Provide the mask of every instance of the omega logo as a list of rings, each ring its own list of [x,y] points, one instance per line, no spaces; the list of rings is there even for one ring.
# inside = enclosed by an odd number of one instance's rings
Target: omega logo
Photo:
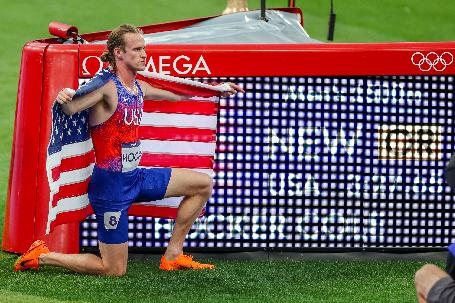
[[[202,54],[197,58],[191,58],[185,55],[172,56],[164,55],[159,56],[150,56],[147,61],[145,71],[158,73],[168,75],[172,72],[179,75],[194,75],[199,72],[203,72],[207,75],[211,75],[211,72]],[[82,62],[82,74],[85,76],[95,74],[103,68],[104,64],[101,60],[100,57],[92,55],[84,58]]]

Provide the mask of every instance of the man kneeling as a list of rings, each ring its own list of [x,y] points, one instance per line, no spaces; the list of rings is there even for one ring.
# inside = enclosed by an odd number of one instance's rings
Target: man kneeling
[[[97,218],[99,247],[101,257],[91,254],[65,254],[50,252],[43,241],[39,240],[34,242],[26,253],[19,258],[14,266],[15,270],[37,269],[40,265],[50,265],[63,267],[80,273],[121,276],[126,273],[128,254],[128,210],[133,202],[143,198],[147,201],[159,200],[168,197],[185,196],[179,207],[171,239],[161,260],[160,269],[165,270],[196,269],[211,269],[215,266],[193,261],[191,257],[183,254],[184,239],[212,193],[212,180],[208,175],[189,170],[174,168],[138,168],[140,157],[135,157],[134,161],[125,161],[123,155],[130,153],[140,155],[139,127],[145,99],[175,101],[190,98],[153,87],[147,83],[136,79],[137,72],[145,69],[146,65],[145,41],[141,30],[131,25],[121,25],[110,33],[107,43],[108,50],[103,54],[102,60],[110,63],[110,69],[104,71],[103,75],[108,75],[106,83],[92,92],[73,98],[74,93],[67,89],[62,89],[56,99],[66,114],[71,115],[90,108],[89,125],[94,148],[96,161],[88,188],[88,198]],[[229,83],[229,90],[221,95],[227,96],[243,90],[235,84]],[[128,118],[133,112],[136,119]]]

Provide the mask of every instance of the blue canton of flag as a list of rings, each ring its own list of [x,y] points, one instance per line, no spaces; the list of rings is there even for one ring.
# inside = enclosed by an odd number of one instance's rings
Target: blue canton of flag
[[[60,152],[63,146],[88,140],[90,136],[88,128],[88,110],[85,110],[79,113],[69,116],[64,113],[59,103],[55,103],[52,110],[52,133],[50,143],[48,149],[48,155],[51,155],[57,152]]]

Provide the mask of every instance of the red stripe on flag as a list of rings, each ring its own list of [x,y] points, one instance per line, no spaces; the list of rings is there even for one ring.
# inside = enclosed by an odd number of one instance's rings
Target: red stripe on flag
[[[137,216],[144,216],[157,217],[162,218],[175,219],[177,215],[178,208],[172,207],[159,206],[151,205],[145,205],[133,204],[128,211],[128,215]],[[205,207],[198,216],[201,217],[205,214]]]
[[[55,220],[51,222],[50,227],[51,232],[55,227],[61,224],[63,224],[71,222],[76,222],[84,220],[87,216],[93,213],[93,210],[90,204],[86,207],[78,210],[70,211],[68,211],[57,214]],[[78,241],[78,238],[74,240]]]
[[[178,208],[149,205],[141,205],[133,204],[130,208],[128,212],[128,215],[137,216],[144,216],[157,217],[164,218],[175,219],[177,214]]]
[[[60,176],[61,171],[62,172],[76,170],[86,167],[93,163],[95,159],[93,149],[89,152],[84,154],[62,159],[61,162],[60,166],[55,166],[57,167],[52,168],[52,178],[55,182]]]
[[[52,205],[54,208],[57,204],[59,200],[70,197],[75,197],[80,196],[86,194],[88,190],[88,186],[90,179],[89,177],[87,180],[78,183],[70,184],[62,186],[59,187],[59,192],[54,195],[53,198]]]
[[[182,141],[203,142],[212,143],[216,142],[216,130],[189,128],[167,127],[141,126],[139,129],[139,136],[141,140],[152,140],[175,141]]]
[[[216,102],[198,101],[177,101],[179,102],[171,101],[156,101],[146,100],[144,104],[144,111],[147,112],[167,113],[172,114],[185,114],[208,115],[217,115],[218,104]]]
[[[212,169],[214,161],[212,156],[181,155],[165,154],[158,154],[144,153],[141,158],[140,165],[144,166],[155,167],[161,167],[184,168],[199,168]]]

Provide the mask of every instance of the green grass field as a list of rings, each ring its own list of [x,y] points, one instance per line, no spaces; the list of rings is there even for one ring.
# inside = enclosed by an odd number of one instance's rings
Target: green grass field
[[[181,301],[218,302],[274,302],[278,301],[299,302],[415,302],[412,284],[413,273],[423,263],[415,262],[348,262],[244,261],[240,262],[228,261],[219,262],[219,269],[210,272],[163,273],[158,271],[156,262],[130,261],[128,276],[118,279],[90,277],[75,275],[59,269],[46,269],[38,273],[33,272],[15,274],[10,271],[15,255],[0,252],[0,302],[98,302],[127,301],[134,297],[137,302],[168,302]],[[71,1],[55,0],[51,2],[42,0],[14,1],[1,0],[0,87],[0,231],[3,226],[5,200],[7,187],[21,48],[29,40],[48,37],[47,26],[50,21],[55,20],[77,25],[82,33],[111,29],[123,22],[140,25],[220,14],[225,4],[225,0],[192,0],[180,1],[158,0],[118,1]],[[335,42],[433,41],[455,41],[455,2],[451,0],[335,0],[335,10],[337,14]],[[329,1],[297,0],[297,5],[303,9],[306,30],[313,38],[325,41],[328,19]],[[286,6],[287,0],[268,0],[268,7]],[[250,9],[259,7],[259,0],[250,2]]]
[[[4,256],[0,261],[0,303],[2,296],[8,298],[5,302],[66,302],[70,301],[102,303],[121,302],[147,302],[302,302],[318,303],[323,302],[344,302],[348,303],[381,302],[415,302],[413,282],[413,274],[423,263],[418,262],[390,261],[375,262],[355,261],[217,261],[219,269],[207,271],[163,272],[157,269],[158,261],[130,261],[127,276],[120,278],[85,276],[71,273],[65,270],[56,268],[45,268],[37,272],[28,272],[14,273],[9,269],[13,259],[9,256]]]

